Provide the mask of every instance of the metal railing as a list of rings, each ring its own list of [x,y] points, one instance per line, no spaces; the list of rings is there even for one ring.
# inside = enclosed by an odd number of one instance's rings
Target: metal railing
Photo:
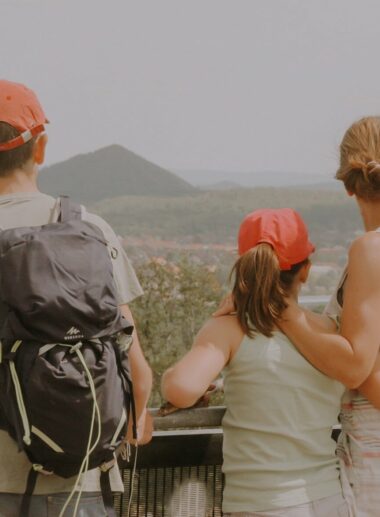
[[[137,456],[137,469],[134,477],[130,517],[221,517],[223,482],[221,467],[222,463],[222,431],[220,427],[222,417],[225,410],[224,406],[181,410],[165,417],[157,417],[157,410],[152,410],[155,428],[152,441],[147,445],[139,448]],[[135,456],[134,450],[129,462],[119,460],[125,489],[124,494],[115,496],[115,508],[120,517],[126,517],[132,486],[132,475]]]

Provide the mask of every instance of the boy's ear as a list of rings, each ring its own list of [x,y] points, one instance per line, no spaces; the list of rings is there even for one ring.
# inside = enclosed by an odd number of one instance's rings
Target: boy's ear
[[[46,134],[42,134],[36,141],[34,146],[33,155],[34,162],[38,165],[44,164],[46,147],[48,140],[48,138]]]
[[[299,279],[301,283],[306,283],[306,282],[308,278],[311,266],[312,265],[310,259],[301,269],[299,273]]]

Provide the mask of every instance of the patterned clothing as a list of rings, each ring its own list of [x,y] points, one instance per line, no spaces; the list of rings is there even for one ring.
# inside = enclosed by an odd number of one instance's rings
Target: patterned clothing
[[[342,432],[339,439],[337,453],[341,461],[342,486],[346,499],[353,505],[355,517],[376,517],[380,515],[380,411],[374,408],[371,403],[359,394],[356,390],[346,392],[343,401],[341,414]]]
[[[248,513],[244,512],[222,514],[226,517],[351,517],[349,506],[340,494],[337,495],[328,497],[312,502],[286,508],[269,511]]]
[[[374,408],[371,403],[356,390],[347,390],[342,400],[341,418],[342,430],[338,443],[337,454],[340,459],[341,479],[344,496],[351,505],[355,517],[380,517],[380,411]],[[326,308],[325,312],[339,323],[342,307],[344,283],[348,273],[345,269],[337,289]]]

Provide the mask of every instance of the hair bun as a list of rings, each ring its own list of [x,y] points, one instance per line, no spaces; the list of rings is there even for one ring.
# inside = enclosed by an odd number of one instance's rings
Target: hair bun
[[[380,173],[380,163],[374,160],[369,162],[366,165],[366,170],[369,175],[375,174],[376,173]]]

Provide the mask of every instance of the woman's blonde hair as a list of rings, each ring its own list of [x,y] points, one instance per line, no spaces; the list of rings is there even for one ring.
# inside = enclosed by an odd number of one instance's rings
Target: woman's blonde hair
[[[340,166],[336,174],[336,178],[344,183],[346,190],[365,200],[380,200],[380,117],[375,116],[363,118],[354,123],[346,132],[340,146]]]
[[[286,299],[293,284],[296,275],[304,265],[308,263],[308,258],[285,272],[280,270],[278,259],[273,249],[269,244],[261,243],[240,256],[233,267],[231,275],[234,279],[234,283],[232,292],[238,320],[244,333],[250,337],[254,337],[256,331],[270,337],[287,304]]]

